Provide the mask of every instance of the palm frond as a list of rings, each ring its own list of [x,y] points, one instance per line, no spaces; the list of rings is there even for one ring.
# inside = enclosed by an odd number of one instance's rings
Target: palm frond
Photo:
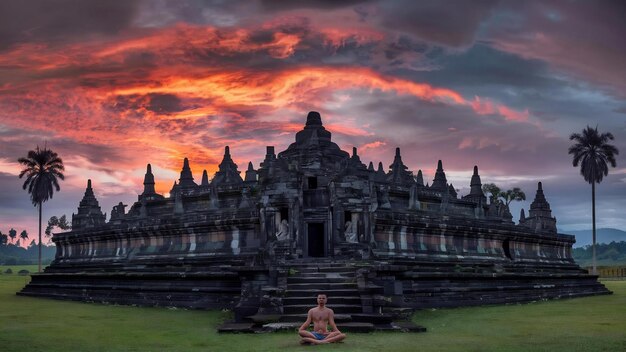
[[[19,178],[26,177],[23,188],[29,192],[33,205],[37,205],[41,202],[44,202],[53,197],[54,191],[60,191],[60,187],[58,179],[64,180],[64,176],[62,172],[65,170],[62,159],[58,157],[58,154],[47,148],[40,148],[38,147],[34,150],[30,150],[27,154],[27,158],[19,158],[17,161],[25,167],[19,174]]]
[[[589,183],[600,183],[609,171],[609,166],[616,167],[615,156],[620,152],[612,145],[607,143],[615,138],[610,132],[599,134],[597,127],[592,129],[589,125],[580,133],[574,133],[570,135],[570,140],[577,142],[568,148],[568,153],[573,156],[572,163],[574,167],[580,166],[580,172],[584,179]]]

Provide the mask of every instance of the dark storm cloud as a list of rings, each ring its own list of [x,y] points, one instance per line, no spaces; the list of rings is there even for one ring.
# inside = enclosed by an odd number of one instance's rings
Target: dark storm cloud
[[[58,153],[62,157],[81,157],[93,164],[95,169],[109,173],[117,171],[114,165],[124,165],[128,160],[128,156],[125,151],[113,145],[81,142],[66,138],[58,138],[48,143],[49,147]]]
[[[488,18],[497,4],[497,0],[463,1],[448,1],[444,2],[432,0],[410,1],[269,1],[262,1],[262,8],[269,12],[302,9],[333,10],[351,8],[359,14],[363,20],[376,22],[382,28],[407,34],[426,41],[453,47],[465,46],[471,44],[482,22]]]
[[[509,1],[502,5],[495,16],[485,26],[486,30],[483,37],[498,49],[508,51],[526,58],[534,58],[542,60],[570,75],[584,79],[621,97],[626,97],[626,66],[623,61],[626,54],[624,39],[626,31],[626,1],[584,1],[518,2]]]
[[[483,22],[488,19],[496,5],[498,0],[462,1],[443,2],[431,0],[411,1],[396,0],[392,1],[280,1],[191,1],[181,2],[169,1],[145,2],[142,6],[142,14],[137,22],[146,26],[164,26],[179,22],[202,25],[207,24],[223,27],[237,25],[252,25],[287,14],[291,16],[297,15],[299,11],[307,11],[306,16],[319,25],[331,27],[348,23],[333,23],[333,19],[327,15],[341,11],[356,14],[355,21],[369,24],[393,36],[404,33],[422,41],[450,47],[465,47],[473,42]]]
[[[53,133],[35,130],[9,129],[4,129],[0,131],[0,160],[4,159],[8,163],[14,165],[16,172],[23,167],[17,162],[18,158],[26,156],[29,150],[33,150],[38,146],[42,148],[47,147],[56,152],[65,161],[67,167],[67,161],[73,158],[81,158],[94,165],[94,167],[101,171],[112,173],[116,171],[112,164],[123,164],[128,161],[124,151],[110,145],[85,142],[79,142],[75,140],[67,138],[60,138]]]
[[[426,41],[453,47],[467,46],[472,44],[482,22],[488,19],[498,2],[490,0],[478,1],[442,1],[428,0],[426,1],[382,1],[378,4],[382,10],[381,24],[386,28],[406,33]]]
[[[438,159],[444,159],[444,165],[452,166],[456,170],[470,170],[473,165],[477,164],[483,169],[493,172],[504,169],[510,174],[525,175],[531,170],[553,170],[555,165],[554,160],[565,160],[568,141],[564,138],[550,137],[534,125],[527,123],[515,123],[514,127],[500,116],[490,115],[477,115],[466,107],[452,107],[441,104],[418,100],[407,97],[395,97],[375,92],[367,98],[360,99],[347,106],[344,114],[357,116],[362,123],[367,123],[371,131],[376,131],[376,136],[388,142],[387,148],[391,153],[396,146],[403,146],[403,160],[416,171],[416,167],[431,168],[435,166]],[[352,143],[358,143],[355,139]]]
[[[273,11],[280,10],[289,10],[305,8],[316,9],[323,9],[325,10],[343,8],[366,3],[370,3],[374,1],[362,0],[343,0],[339,1],[335,0],[261,0],[260,2],[265,9]]]
[[[4,160],[4,162],[12,166],[15,174],[22,170],[23,166],[16,161],[21,157],[26,157],[29,150],[33,150],[37,147],[48,147],[57,152],[56,148],[51,147],[57,143],[54,139],[54,133],[35,129],[29,129],[7,128],[1,125],[0,126],[0,161]],[[8,170],[0,170],[1,171],[10,171]]]
[[[613,110],[614,112],[622,114],[626,114],[626,106],[622,106],[622,107],[617,108]]]
[[[139,13],[136,19],[136,24],[141,27],[162,27],[171,25],[177,23],[183,22],[195,25],[211,25],[220,27],[224,26],[228,27],[238,24],[241,19],[245,17],[247,21],[254,21],[254,17],[259,15],[258,2],[254,0],[247,1],[229,0],[192,0],[180,1],[158,0],[141,0],[139,6]]]
[[[461,53],[446,55],[440,55],[431,61],[439,69],[427,71],[418,71],[407,73],[411,78],[421,81],[427,81],[433,84],[454,87],[473,88],[489,85],[517,87],[517,89],[538,88],[555,88],[563,85],[564,81],[554,77],[550,71],[548,63],[538,60],[532,60],[524,59],[517,55],[500,51],[483,44],[477,44]]]
[[[19,207],[29,209],[33,207],[32,203],[28,200],[28,193],[22,189],[25,179],[19,179],[16,175],[2,172],[0,172],[0,190],[3,200],[0,204],[5,206],[8,208],[19,206]]]
[[[548,62],[537,59],[525,59],[518,55],[497,50],[485,44],[477,44],[465,52],[438,56],[430,60],[434,70],[403,70],[391,71],[396,75],[409,78],[413,80],[429,82],[435,85],[449,87],[469,97],[473,95],[490,97],[517,109],[522,110],[529,109],[532,116],[541,121],[559,124],[557,129],[564,131],[573,131],[602,117],[609,117],[602,124],[606,128],[613,128],[618,124],[620,109],[624,105],[621,101],[593,92],[588,85],[564,75],[553,68]]]
[[[133,117],[140,118],[144,117],[143,113],[136,110],[145,109],[160,114],[170,114],[187,110],[180,98],[174,94],[167,94],[151,93],[146,95],[140,95],[136,94],[116,96],[111,104],[107,104],[106,107],[112,111],[118,113],[129,111],[134,111]]]
[[[188,47],[184,49],[185,60],[189,63],[199,67],[216,66],[238,68],[248,68],[258,70],[268,70],[281,71],[296,67],[313,65],[332,66],[354,66],[369,67],[386,72],[393,69],[402,68],[409,68],[413,70],[430,69],[431,61],[430,56],[441,55],[442,49],[422,41],[415,40],[405,35],[386,37],[379,40],[363,40],[356,34],[343,37],[340,44],[331,44],[328,37],[319,31],[304,17],[303,20],[296,23],[277,24],[270,28],[250,29],[249,34],[241,40],[242,45],[258,46],[258,49],[226,52],[221,48],[208,46],[200,47]],[[280,34],[295,35],[298,39],[298,43],[293,47],[293,51],[288,57],[276,56],[274,52],[275,48],[268,44],[276,41],[276,33]],[[221,31],[224,38],[228,38],[228,33]]]
[[[179,97],[173,94],[160,94],[152,93],[148,95],[150,103],[147,107],[148,110],[158,113],[167,114],[178,112],[185,110]]]
[[[15,1],[0,1],[0,50],[6,49],[13,45],[25,42],[65,42],[77,39],[84,39],[91,35],[113,35],[130,26],[137,10],[137,1],[119,1],[97,0],[93,1],[73,0],[49,0]]]

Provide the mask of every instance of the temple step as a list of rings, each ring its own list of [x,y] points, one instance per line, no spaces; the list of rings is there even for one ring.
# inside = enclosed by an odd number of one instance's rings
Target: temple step
[[[278,321],[283,322],[298,322],[301,324],[305,322],[307,318],[307,313],[297,313],[293,314],[283,314]],[[349,314],[343,314],[335,314],[335,323],[351,322],[353,317]]]
[[[354,278],[344,277],[298,277],[294,278],[289,278],[289,285],[302,284],[330,284],[335,283],[352,284],[355,280]]]
[[[350,289],[357,290],[357,283],[331,282],[318,282],[316,283],[300,283],[288,284],[288,290],[295,290],[310,289],[325,290],[346,289]]]
[[[282,299],[284,306],[293,305],[306,305],[310,306],[315,303],[315,296],[311,295],[304,296],[288,297]],[[331,299],[331,303],[334,307],[335,302],[336,303],[348,305],[361,305],[361,296],[339,296],[333,295]]]
[[[343,314],[360,313],[362,312],[362,308],[360,304],[356,305],[356,304],[349,305],[345,304],[329,304],[328,307],[338,314]],[[283,307],[285,315],[286,314],[307,313],[310,309],[314,307],[313,305],[309,304],[304,305],[286,305]]]
[[[336,296],[349,296],[355,294],[355,290],[351,288],[337,288],[321,289],[313,287],[301,287],[303,288],[293,289],[289,288],[285,293],[285,297],[307,297],[311,300],[311,304],[315,305],[317,301],[315,301],[317,294],[321,292],[326,293],[328,297],[332,299]]]

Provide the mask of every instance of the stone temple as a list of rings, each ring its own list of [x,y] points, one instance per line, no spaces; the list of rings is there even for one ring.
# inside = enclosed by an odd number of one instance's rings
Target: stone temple
[[[527,216],[523,211],[516,226],[507,206],[497,201],[488,202],[482,191],[478,168],[474,166],[470,193],[461,197],[447,180],[441,160],[431,184],[425,184],[421,170],[415,176],[403,163],[399,147],[387,172],[382,164],[365,166],[354,147],[351,155],[335,145],[318,112],[309,112],[305,125],[286,150],[276,154],[273,146],[267,147],[265,158],[256,171],[250,162],[242,177],[227,145],[220,167],[210,182],[206,170],[197,184],[186,159],[168,198],[156,193],[153,171],[148,163],[143,192],[127,211],[121,202],[112,209],[108,223],[96,199],[90,181],[72,221],[72,231],[53,235],[57,250],[54,262],[18,293],[23,295],[94,302],[207,309],[233,309],[236,323],[222,330],[253,331],[302,323],[319,290],[327,293],[340,327],[347,330],[412,329],[400,320],[415,309],[520,302],[611,293],[599,281],[573,261],[571,254],[574,236],[557,233],[555,221],[540,182]]]

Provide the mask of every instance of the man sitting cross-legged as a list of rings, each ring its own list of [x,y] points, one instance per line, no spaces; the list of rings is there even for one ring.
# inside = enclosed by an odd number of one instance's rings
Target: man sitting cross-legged
[[[338,342],[344,339],[346,335],[340,332],[337,327],[334,320],[334,311],[326,306],[327,298],[326,294],[321,293],[317,295],[317,301],[318,305],[308,311],[307,319],[299,329],[299,334],[301,337],[301,343],[320,344]],[[307,331],[311,323],[313,323],[313,331]],[[332,329],[328,332],[328,326]]]

